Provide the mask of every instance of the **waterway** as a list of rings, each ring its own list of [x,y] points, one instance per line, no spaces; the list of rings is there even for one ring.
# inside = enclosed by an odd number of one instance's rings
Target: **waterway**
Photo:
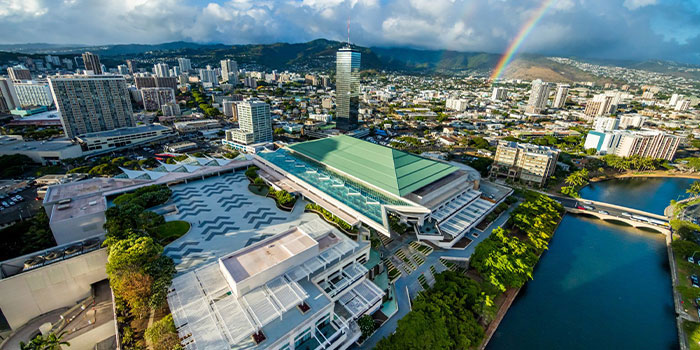
[[[550,249],[544,254],[535,269],[534,278],[524,286],[488,345],[487,350],[538,349],[652,349],[657,350],[678,349],[678,344],[669,268],[664,236],[585,217],[566,214],[550,243]],[[678,178],[631,178],[605,181],[589,185],[580,192],[583,198],[612,203],[660,214],[671,200],[686,197],[685,190],[695,180]]]

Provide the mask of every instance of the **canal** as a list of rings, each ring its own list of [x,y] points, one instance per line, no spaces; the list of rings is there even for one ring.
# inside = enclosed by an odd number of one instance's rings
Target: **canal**
[[[566,214],[550,243],[550,249],[543,255],[534,272],[534,279],[524,286],[488,345],[487,350],[538,349],[662,349],[678,349],[677,334],[670,276],[664,237],[659,234],[646,232],[585,217]],[[661,214],[670,200],[685,197],[685,190],[695,180],[676,178],[633,178],[607,181],[591,184],[580,192],[583,198],[616,204]]]

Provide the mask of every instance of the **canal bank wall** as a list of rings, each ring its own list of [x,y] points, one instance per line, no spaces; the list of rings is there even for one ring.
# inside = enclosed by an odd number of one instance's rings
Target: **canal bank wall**
[[[522,287],[515,289],[510,289],[505,292],[505,300],[497,312],[496,316],[486,329],[484,339],[478,349],[480,350],[484,350],[497,330],[500,324],[510,308],[512,304],[517,297]],[[565,215],[567,215],[565,210],[553,231],[550,241],[551,242]],[[538,264],[544,252],[538,256]]]

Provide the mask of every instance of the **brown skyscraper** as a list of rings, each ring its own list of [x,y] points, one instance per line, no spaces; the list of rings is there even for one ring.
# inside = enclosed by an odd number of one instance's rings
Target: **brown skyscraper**
[[[99,57],[97,55],[90,52],[86,52],[82,54],[82,56],[86,70],[90,70],[94,72],[94,74],[99,75],[103,74]]]

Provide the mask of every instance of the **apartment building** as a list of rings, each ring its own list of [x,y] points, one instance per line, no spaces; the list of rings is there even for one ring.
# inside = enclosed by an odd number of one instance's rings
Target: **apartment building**
[[[508,178],[517,179],[541,186],[546,182],[547,178],[555,172],[558,156],[560,151],[555,148],[530,144],[525,144],[509,141],[500,141],[498,145],[494,162],[491,171],[491,176],[504,176]]]

